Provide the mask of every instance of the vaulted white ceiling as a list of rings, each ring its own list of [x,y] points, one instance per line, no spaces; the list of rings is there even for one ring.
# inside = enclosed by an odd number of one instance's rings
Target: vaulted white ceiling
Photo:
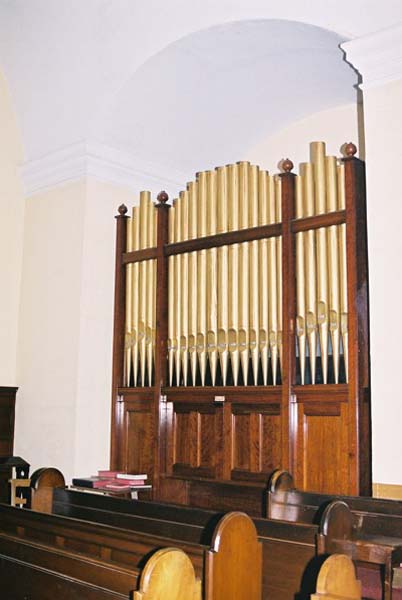
[[[291,0],[281,4],[268,0],[146,0],[0,0],[0,65],[8,81],[22,135],[27,162],[72,145],[90,141],[125,152],[133,161],[157,163],[173,170],[186,172],[227,161],[240,159],[249,146],[299,118],[326,108],[355,100],[357,75],[344,60],[339,46],[341,42],[402,21],[402,3],[398,0],[385,0],[382,4],[368,0],[309,1]]]

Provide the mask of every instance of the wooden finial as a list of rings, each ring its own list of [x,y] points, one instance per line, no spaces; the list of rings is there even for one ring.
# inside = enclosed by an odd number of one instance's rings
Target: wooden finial
[[[157,196],[157,200],[158,200],[160,204],[166,204],[169,198],[168,194],[164,191],[161,191]]]
[[[288,158],[287,158],[282,161],[281,166],[282,170],[286,173],[290,173],[294,167],[294,165],[292,161]]]
[[[351,142],[350,142],[346,144],[344,148],[344,151],[347,157],[352,157],[357,153],[357,149],[356,145]]]
[[[128,210],[126,205],[124,204],[123,204],[119,206],[118,211],[119,215],[121,216],[125,216]]]

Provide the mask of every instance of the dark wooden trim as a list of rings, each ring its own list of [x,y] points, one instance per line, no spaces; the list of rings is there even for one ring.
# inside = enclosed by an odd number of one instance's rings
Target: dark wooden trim
[[[282,201],[282,322],[282,336],[283,358],[281,366],[282,386],[281,429],[281,435],[282,439],[281,448],[282,467],[289,464],[289,469],[293,472],[293,450],[295,435],[292,424],[291,406],[292,388],[295,382],[295,320],[296,310],[295,287],[295,237],[292,231],[292,222],[295,212],[295,175],[289,172],[281,173]]]
[[[125,264],[140,262],[145,260],[156,259],[158,256],[158,252],[159,252],[158,248],[154,247],[155,248],[147,248],[139,250],[128,252],[123,253],[122,258],[122,263]]]
[[[115,267],[114,321],[113,336],[113,355],[112,378],[112,407],[111,430],[111,456],[110,465],[112,469],[116,469],[120,468],[120,462],[122,459],[120,446],[122,442],[122,436],[118,434],[119,427],[120,429],[122,417],[121,405],[118,401],[117,389],[123,385],[124,363],[125,307],[126,285],[126,268],[122,261],[122,256],[126,250],[127,238],[127,216],[120,213],[116,218],[116,244]]]
[[[279,222],[278,224],[273,224],[233,231],[175,243],[167,245],[165,249],[166,256],[170,256],[189,252],[218,247],[262,239],[274,237],[281,235],[282,226]]]
[[[348,296],[350,305],[348,330],[349,340],[349,403],[350,475],[350,494],[371,494],[372,483],[371,466],[371,433],[370,404],[367,400],[370,386],[369,377],[369,336],[368,325],[369,313],[366,209],[365,163],[354,157],[343,158],[345,169],[345,188],[347,221],[346,228]]]
[[[167,350],[168,328],[168,260],[164,250],[168,241],[169,225],[169,205],[161,202],[155,206],[158,212],[157,219],[157,273],[156,296],[156,328],[155,351],[154,420],[154,430],[157,437],[154,441],[154,471],[153,494],[156,499],[159,493],[159,481],[160,473],[165,471],[166,452],[165,448],[167,423],[166,418],[165,406],[162,401],[162,388],[167,384]]]
[[[340,225],[346,222],[346,213],[345,209],[340,211],[332,212],[314,216],[297,219],[293,220],[291,226],[292,232],[295,233],[336,225]]]

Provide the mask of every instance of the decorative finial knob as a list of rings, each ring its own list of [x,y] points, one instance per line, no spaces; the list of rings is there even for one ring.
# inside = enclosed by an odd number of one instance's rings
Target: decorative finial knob
[[[286,173],[290,173],[294,167],[294,165],[292,161],[288,158],[287,158],[283,160],[281,166],[284,172]]]
[[[158,194],[157,199],[160,202],[158,203],[164,204],[168,201],[169,197],[168,194],[164,191],[162,191]]]
[[[126,205],[124,204],[123,204],[119,206],[118,211],[120,216],[125,216],[128,210]]]
[[[352,157],[357,153],[357,149],[356,145],[351,142],[349,142],[349,143],[345,145],[345,149],[344,150],[347,157]]]

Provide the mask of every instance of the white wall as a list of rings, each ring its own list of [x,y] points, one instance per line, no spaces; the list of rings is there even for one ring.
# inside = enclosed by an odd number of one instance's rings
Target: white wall
[[[23,159],[23,152],[18,129],[6,81],[0,70],[0,224],[0,386],[18,385],[16,374],[17,342],[19,299],[21,274],[24,207],[24,201],[21,183],[17,171],[17,167]]]
[[[402,453],[402,438],[401,434],[402,408],[400,389],[402,345],[402,320],[401,316],[402,282],[401,270],[402,242],[401,228],[402,208],[399,176],[402,163],[402,123],[399,110],[402,105],[402,80],[364,90],[367,169],[368,221],[371,333],[372,414],[373,434],[373,472],[375,481],[394,484],[402,484],[402,475],[398,460]]]
[[[115,218],[118,206],[124,202],[130,208],[135,202],[136,198],[127,189],[90,179],[87,180],[84,225],[83,251],[81,269],[80,323],[79,342],[78,377],[76,396],[76,424],[74,444],[74,476],[95,474],[99,468],[108,468],[110,455],[111,380],[112,362],[112,339],[114,294],[115,234]]]
[[[257,145],[247,151],[246,159],[268,170],[273,174],[278,172],[278,162],[284,158],[290,158],[294,164],[294,172],[298,172],[298,165],[309,160],[309,143],[313,141],[325,141],[328,155],[340,156],[340,147],[346,142],[353,141],[357,146],[359,142],[357,103],[343,106],[313,114],[306,118],[296,122],[282,130],[278,133],[263,140]]]
[[[18,381],[20,388],[17,399],[15,442],[15,452],[28,460],[34,468],[53,465],[68,473],[72,471],[74,459],[74,442],[78,363],[81,281],[83,245],[85,198],[86,184],[82,181],[58,187],[30,198],[26,202],[24,242],[18,349]]]

